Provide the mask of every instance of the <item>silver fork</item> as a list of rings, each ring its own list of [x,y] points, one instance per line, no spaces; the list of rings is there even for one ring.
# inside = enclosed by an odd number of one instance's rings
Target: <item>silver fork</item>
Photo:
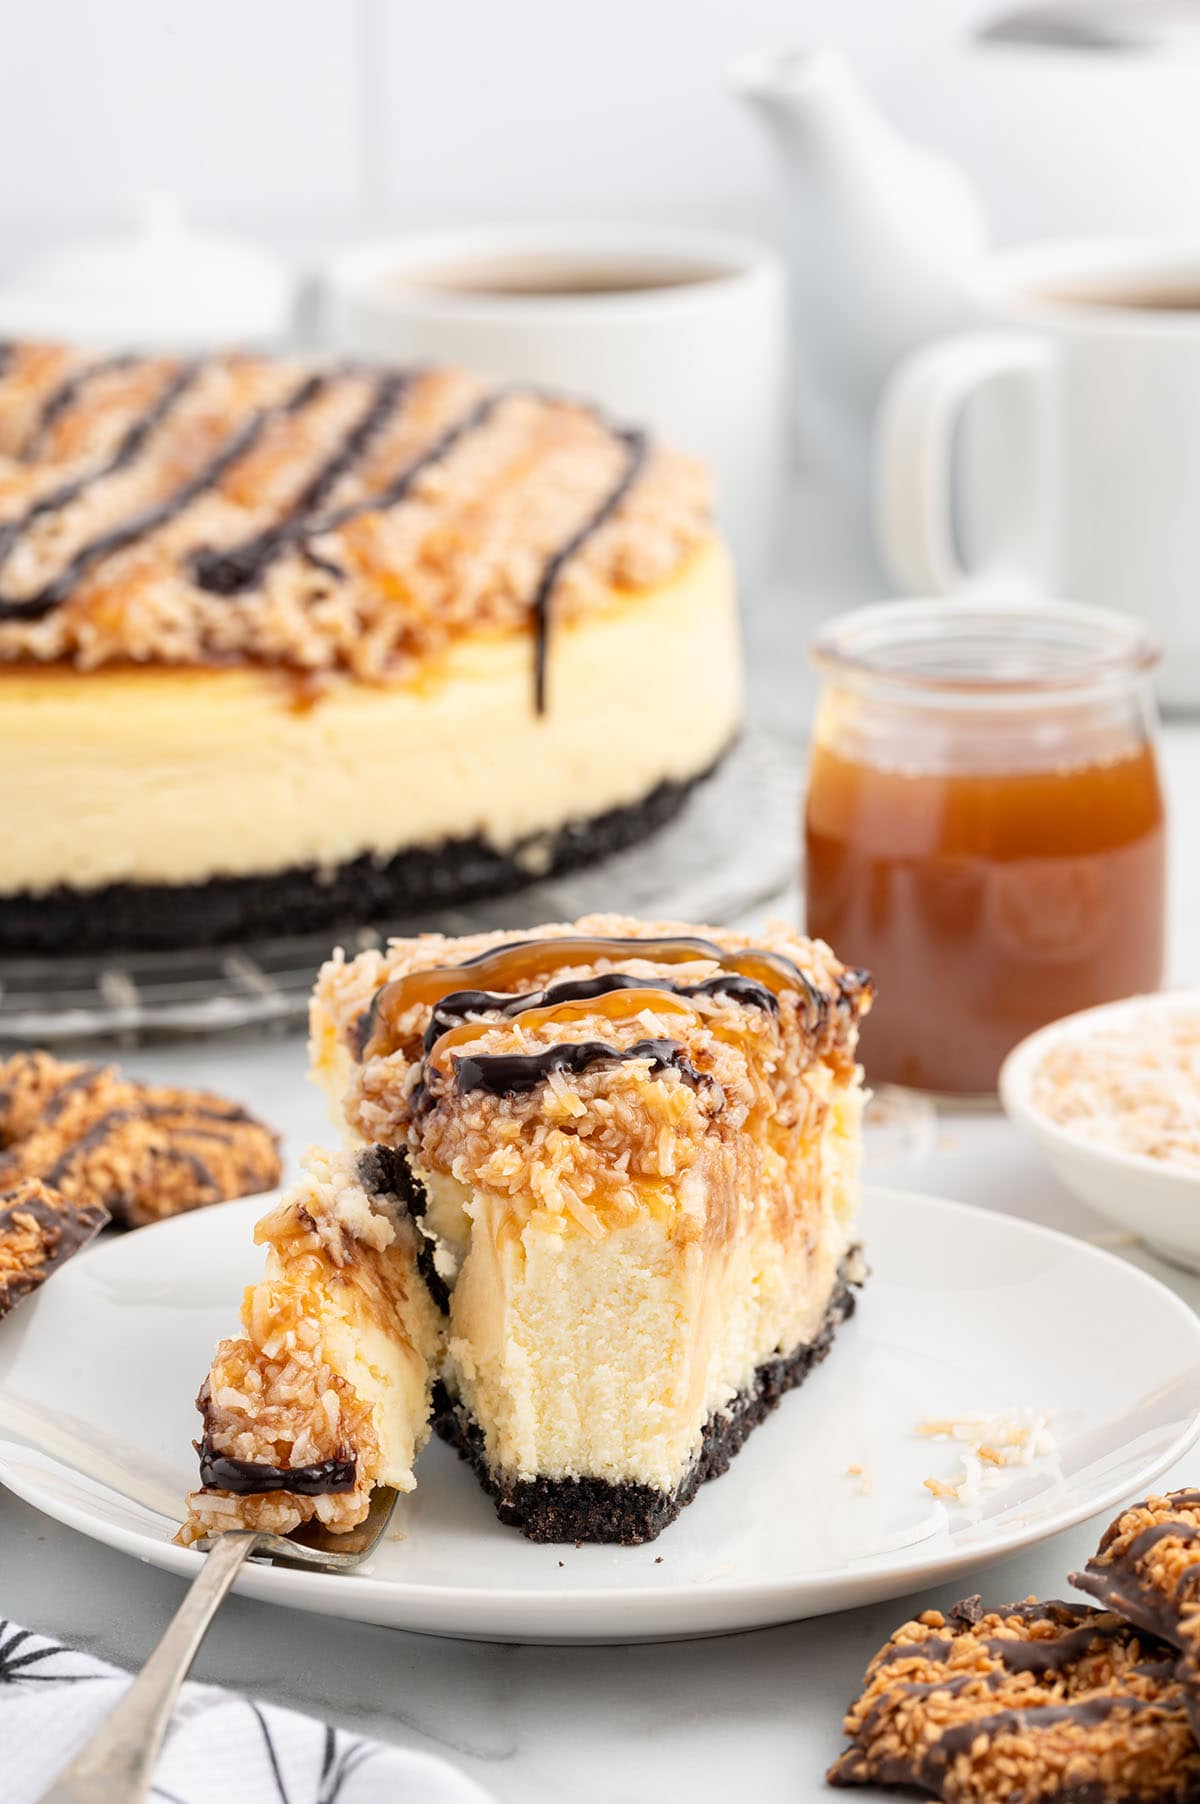
[[[335,1536],[312,1522],[287,1537],[247,1530],[230,1530],[197,1546],[208,1551],[203,1564],[161,1640],[110,1716],[42,1797],[38,1804],[143,1804],[176,1698],[218,1607],[246,1561],[253,1555],[269,1555],[273,1563],[332,1572],[351,1571],[370,1555],[386,1530],[398,1494],[388,1486],[375,1489],[367,1516],[357,1528]]]

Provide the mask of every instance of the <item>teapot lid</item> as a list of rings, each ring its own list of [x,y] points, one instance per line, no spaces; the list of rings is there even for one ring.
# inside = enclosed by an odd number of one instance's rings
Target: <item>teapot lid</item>
[[[1051,0],[1009,9],[982,23],[975,34],[981,42],[1053,49],[1195,55],[1200,52],[1200,18],[1193,0]]]

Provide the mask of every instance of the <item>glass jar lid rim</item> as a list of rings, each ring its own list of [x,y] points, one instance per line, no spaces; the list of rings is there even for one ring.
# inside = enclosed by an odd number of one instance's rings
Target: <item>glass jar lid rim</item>
[[[950,598],[877,602],[835,617],[825,625],[810,649],[811,662],[825,675],[861,681],[890,690],[1013,700],[1074,693],[1126,683],[1150,672],[1159,661],[1160,647],[1140,620],[1113,610],[1029,596],[1020,598]]]

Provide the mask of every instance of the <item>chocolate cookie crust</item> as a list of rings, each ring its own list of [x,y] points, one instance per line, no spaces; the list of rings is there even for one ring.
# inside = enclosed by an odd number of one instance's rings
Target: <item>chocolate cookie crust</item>
[[[720,760],[692,779],[662,782],[638,802],[573,822],[502,852],[478,835],[403,850],[387,860],[366,854],[329,871],[310,865],[265,875],[226,877],[179,885],[118,883],[87,891],[61,886],[43,894],[19,893],[0,897],[0,956],[33,956],[63,951],[156,950],[336,931],[369,921],[398,925],[404,918],[430,909],[518,890],[533,879],[566,873],[624,850],[673,820],[694,788],[717,770]]]
[[[817,1339],[757,1368],[753,1382],[721,1413],[705,1423],[699,1458],[680,1486],[670,1493],[642,1483],[614,1484],[598,1478],[513,1480],[493,1472],[485,1459],[483,1433],[438,1382],[433,1399],[435,1431],[472,1466],[483,1487],[492,1496],[499,1519],[536,1543],[565,1543],[582,1541],[636,1545],[655,1539],[693,1499],[701,1484],[724,1473],[749,1436],[829,1352],[837,1328],[853,1314],[857,1303],[849,1280],[842,1277],[835,1288]]]

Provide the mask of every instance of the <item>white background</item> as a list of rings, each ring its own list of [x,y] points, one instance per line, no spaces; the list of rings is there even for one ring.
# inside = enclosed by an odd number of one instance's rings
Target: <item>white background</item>
[[[726,91],[725,68],[739,50],[830,42],[843,44],[899,126],[960,161],[979,183],[998,240],[1089,228],[1199,230],[1193,184],[1200,148],[1200,63],[971,48],[970,25],[996,9],[983,0],[202,0],[204,4],[140,0],[1,0],[0,273],[64,230],[114,221],[148,182],[175,188],[200,222],[255,231],[298,253],[368,227],[507,217],[574,216],[704,219],[776,234],[782,213],[773,164],[757,124]]]

